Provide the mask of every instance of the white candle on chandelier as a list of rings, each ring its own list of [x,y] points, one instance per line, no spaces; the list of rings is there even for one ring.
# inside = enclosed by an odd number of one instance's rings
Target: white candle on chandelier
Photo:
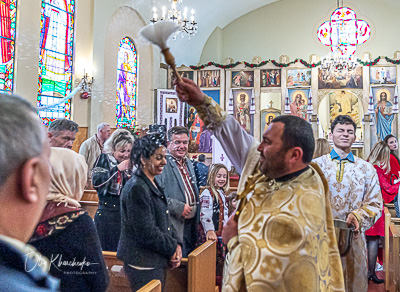
[[[186,22],[187,18],[188,9],[189,8],[185,7],[183,13],[183,17]]]
[[[166,6],[163,6],[162,9],[162,20],[165,20],[166,14]]]
[[[157,21],[158,17],[157,12],[157,8],[155,7],[153,7],[153,21]]]

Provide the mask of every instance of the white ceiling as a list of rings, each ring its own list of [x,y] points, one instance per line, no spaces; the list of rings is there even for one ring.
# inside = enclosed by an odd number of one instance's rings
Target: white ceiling
[[[211,33],[218,27],[223,28],[236,19],[252,11],[264,6],[282,0],[193,0],[184,0],[180,6],[182,9],[187,6],[189,10],[194,8],[195,12],[195,19],[198,23],[198,32],[195,37],[191,38],[190,40],[179,38],[175,41],[170,41],[169,43],[172,52],[175,56],[177,66],[182,64],[189,65],[197,65],[200,59],[202,50]],[[157,6],[159,14],[162,6],[170,6],[169,0],[145,0],[140,3],[136,2],[140,6],[139,11],[147,22],[152,16],[152,7]]]

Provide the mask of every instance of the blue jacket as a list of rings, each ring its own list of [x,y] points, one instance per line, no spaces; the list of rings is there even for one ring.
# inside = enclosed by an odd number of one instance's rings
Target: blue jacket
[[[195,164],[194,168],[197,180],[198,188],[200,189],[201,186],[206,186],[208,177],[209,167],[204,164],[205,163],[199,162]]]
[[[12,292],[24,291],[36,292],[43,291],[59,291],[59,281],[37,266],[38,262],[34,260],[22,253],[14,247],[5,242],[0,239],[0,291],[14,291]]]

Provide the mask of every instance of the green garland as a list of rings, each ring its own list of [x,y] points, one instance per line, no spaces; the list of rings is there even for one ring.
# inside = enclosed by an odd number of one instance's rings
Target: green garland
[[[370,62],[365,62],[360,59],[357,59],[357,62],[362,65],[365,66],[372,66],[376,65],[380,60],[381,58],[380,56],[378,57],[374,60]],[[387,58],[386,56],[385,58]]]
[[[265,65],[271,62],[275,66],[283,68],[299,62],[303,65],[309,68],[313,68],[317,67],[321,65],[321,61],[314,63],[309,63],[302,59],[297,58],[293,61],[288,63],[279,63],[274,60],[263,61],[258,64],[250,63],[244,61],[240,62],[239,61],[232,64],[224,65],[213,62],[209,62],[205,64],[198,66],[188,66],[193,70],[200,70],[210,66],[213,66],[224,69],[230,69],[235,67],[243,63],[246,67],[253,68],[257,68]],[[371,62],[365,62],[360,59],[357,59],[357,62],[363,66],[373,66],[377,64],[383,57],[379,56]],[[386,61],[396,65],[400,65],[400,60],[394,60],[387,57],[384,57]]]

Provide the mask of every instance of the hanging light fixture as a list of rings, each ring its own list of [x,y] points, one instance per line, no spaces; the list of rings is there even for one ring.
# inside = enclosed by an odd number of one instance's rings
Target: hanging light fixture
[[[157,13],[157,8],[153,6],[153,17],[149,22],[155,23],[158,21],[168,21],[173,22],[180,25],[180,30],[173,34],[173,40],[175,40],[178,34],[182,34],[181,35],[183,39],[186,35],[189,39],[197,33],[198,24],[195,20],[195,12],[192,8],[190,11],[190,17],[188,17],[188,12],[189,10],[186,6],[182,11],[178,9],[178,4],[182,4],[182,0],[169,0],[171,6],[168,10],[166,6],[161,7],[161,18]]]
[[[353,57],[354,54],[358,45],[364,43],[369,39],[371,32],[370,27],[366,21],[359,19],[357,19],[356,14],[353,10],[347,7],[343,7],[343,0],[341,8],[339,5],[339,0],[337,2],[338,8],[331,14],[330,21],[325,22],[319,26],[317,33],[319,41],[323,44],[331,47],[331,53],[321,61],[321,68],[324,70],[332,70],[339,71],[347,69],[348,70],[353,70],[357,67],[357,63]]]

